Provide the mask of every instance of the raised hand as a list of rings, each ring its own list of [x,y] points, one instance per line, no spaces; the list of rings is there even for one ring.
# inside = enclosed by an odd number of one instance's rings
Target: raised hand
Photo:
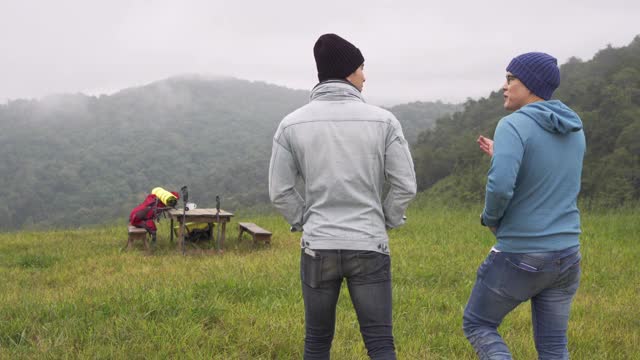
[[[493,156],[493,147],[494,143],[493,140],[492,140],[481,135],[477,138],[477,142],[479,145],[481,150],[490,156]]]

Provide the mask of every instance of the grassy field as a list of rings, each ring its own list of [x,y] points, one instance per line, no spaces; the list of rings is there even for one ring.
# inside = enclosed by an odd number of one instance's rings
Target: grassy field
[[[145,254],[140,247],[133,251],[122,251],[126,241],[126,223],[90,229],[8,233],[0,233],[0,359],[50,359],[81,358],[104,359],[301,359],[304,327],[299,275],[299,235],[289,233],[286,224],[278,216],[244,218],[238,213],[229,229],[225,255],[191,255],[184,257],[169,245],[167,221],[162,222],[158,248],[152,255]],[[493,243],[491,234],[478,224],[479,209],[463,210],[418,208],[414,206],[408,213],[409,225],[391,232],[394,309],[394,331],[399,359],[474,359],[474,354],[461,331],[461,316],[475,277],[476,270]],[[570,349],[573,359],[640,359],[640,266],[640,211],[628,210],[624,212],[583,214],[583,279],[574,304],[570,326]],[[346,287],[343,287],[332,354],[333,359],[367,359]],[[528,303],[524,304],[506,318],[501,331],[517,359],[535,359]],[[249,241],[237,242],[236,220],[255,222],[274,232],[271,247],[255,246]]]

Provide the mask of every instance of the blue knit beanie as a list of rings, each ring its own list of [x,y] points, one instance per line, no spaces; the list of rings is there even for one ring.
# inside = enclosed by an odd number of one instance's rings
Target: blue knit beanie
[[[557,59],[548,54],[540,52],[530,52],[518,56],[512,59],[506,69],[522,82],[528,89],[536,95],[545,100],[549,100],[560,83],[560,73],[557,64]]]

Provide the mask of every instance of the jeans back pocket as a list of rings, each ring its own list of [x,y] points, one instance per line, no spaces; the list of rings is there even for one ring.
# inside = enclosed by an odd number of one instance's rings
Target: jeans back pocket
[[[301,255],[301,279],[303,283],[312,288],[316,288],[318,287],[322,277],[322,269],[323,257],[316,253],[315,256],[311,256],[303,251]]]
[[[373,251],[364,251],[356,253],[356,257],[353,260],[356,266],[350,275],[350,281],[357,283],[370,283],[382,281],[387,281],[391,279],[390,264],[390,256],[385,254],[380,253]]]
[[[502,286],[503,292],[509,296],[520,301],[525,301],[538,293],[543,289],[548,286],[555,276],[555,272],[548,272],[544,271],[546,262],[542,259],[523,254],[510,254],[505,258],[504,266],[505,264]]]
[[[515,267],[521,270],[529,272],[538,272],[544,269],[545,260],[524,254],[519,254],[517,255],[512,255],[505,258],[506,262]]]

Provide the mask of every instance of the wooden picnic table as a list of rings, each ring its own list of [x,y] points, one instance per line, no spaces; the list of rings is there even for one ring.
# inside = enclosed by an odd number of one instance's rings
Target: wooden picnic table
[[[168,211],[168,213],[171,219],[171,241],[173,241],[173,234],[174,220],[177,220],[180,225],[178,232],[178,248],[181,248],[184,240],[185,234],[182,233],[182,222],[188,223],[190,222],[211,224],[216,223],[221,226],[220,233],[220,237],[217,251],[222,252],[226,235],[226,223],[229,222],[234,214],[230,212],[220,209],[219,215],[216,208],[198,208],[186,211],[183,218],[183,209],[172,209]]]

